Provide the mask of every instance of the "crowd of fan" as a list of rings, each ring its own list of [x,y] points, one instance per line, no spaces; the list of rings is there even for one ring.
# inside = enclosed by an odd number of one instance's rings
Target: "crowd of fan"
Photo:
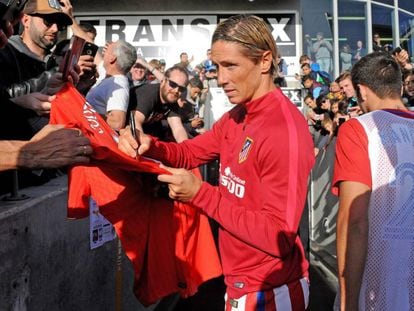
[[[206,100],[209,88],[217,86],[217,70],[210,57],[212,52],[208,49],[205,60],[195,65],[186,52],[181,52],[179,61],[168,69],[165,61],[161,59],[146,60],[143,56],[137,55],[135,48],[127,42],[119,40],[115,42],[108,42],[95,56],[82,55],[79,60],[80,74],[76,87],[113,129],[117,131],[126,127],[133,117],[139,130],[152,134],[162,132],[161,139],[173,139],[179,142],[203,133],[206,127],[203,119]],[[1,139],[12,140],[29,140],[47,124],[52,102],[57,91],[58,69],[70,44],[70,40],[65,39],[58,42],[58,38],[63,34],[67,27],[71,27],[72,32],[92,44],[97,34],[95,28],[88,24],[78,24],[74,17],[72,6],[68,0],[62,0],[60,9],[52,8],[47,0],[30,0],[36,5],[27,5],[20,22],[20,32],[9,39],[9,43],[0,51],[0,87],[2,96],[8,103],[5,107],[6,116],[0,131]],[[356,100],[356,93],[352,85],[349,71],[344,72],[334,80],[314,62],[306,55],[300,57],[301,74],[296,77],[308,92],[303,101],[308,108],[306,117],[313,129],[324,136],[316,148],[316,153],[331,142],[341,123],[361,113]],[[406,50],[394,55],[404,70],[404,103],[409,107],[414,106],[414,74]],[[62,173],[56,170],[44,170],[40,171],[20,173],[22,186],[41,184]],[[285,76],[287,72],[285,61],[278,55],[279,76],[274,82],[280,86],[286,86]],[[161,127],[152,133],[154,121]],[[5,186],[1,193],[6,193],[11,190]]]
[[[122,40],[108,43],[99,49],[95,57],[89,54],[81,55],[78,64],[79,68],[78,81],[74,81],[77,89],[116,132],[127,126],[132,117],[145,132],[147,125],[156,121],[166,132],[173,131],[169,137],[179,141],[201,134],[205,131],[203,116],[203,104],[206,100],[208,87],[217,86],[216,69],[210,59],[210,50],[207,50],[206,60],[192,68],[186,52],[181,53],[179,62],[173,65],[167,70],[165,61],[156,59],[146,61],[144,57],[137,54],[135,47]],[[69,26],[73,33],[93,45],[97,32],[91,24],[80,24],[75,20],[72,6],[69,0],[60,1],[60,7],[56,7],[46,0],[30,0],[15,28],[19,27],[0,51],[0,87],[5,116],[0,133],[1,139],[5,141],[30,141],[47,126],[52,105],[56,93],[63,84],[59,68],[70,45],[70,40],[66,39],[66,30]],[[64,169],[44,169],[33,171],[18,171],[20,187],[42,184],[64,173]],[[140,119],[140,100],[133,102],[131,94],[145,93],[155,102],[153,107],[145,107],[147,113]],[[9,171],[0,173],[3,186],[0,194],[12,192],[11,178],[14,174]],[[165,106],[161,118],[159,118],[160,106]],[[16,164],[17,167],[29,168],[23,164]]]
[[[301,75],[296,75],[296,79],[300,80],[304,89],[308,91],[303,100],[306,107],[305,115],[311,128],[312,132],[317,134],[317,139],[315,139],[315,155],[319,154],[320,150],[326,149],[336,135],[341,124],[346,121],[363,113],[359,107],[357,101],[357,93],[351,81],[351,68],[342,72],[336,79],[331,79],[330,75],[326,72],[322,71],[317,63],[313,63],[308,55],[303,55],[300,57]],[[398,53],[393,53],[394,57],[400,65],[402,71],[403,83],[402,99],[405,106],[410,110],[414,110],[414,68],[406,51],[403,50]]]

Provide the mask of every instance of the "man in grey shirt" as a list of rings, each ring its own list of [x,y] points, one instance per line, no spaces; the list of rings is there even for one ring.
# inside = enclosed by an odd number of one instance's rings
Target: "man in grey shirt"
[[[315,54],[315,59],[316,61],[320,66],[321,71],[325,71],[326,72],[331,73],[332,66],[331,53],[333,50],[332,44],[329,42],[325,40],[324,35],[322,32],[318,32],[317,35],[317,40],[313,45],[313,51]]]

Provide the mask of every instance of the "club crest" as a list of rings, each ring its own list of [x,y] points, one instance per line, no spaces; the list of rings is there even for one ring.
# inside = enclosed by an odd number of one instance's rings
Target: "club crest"
[[[247,158],[253,143],[253,141],[251,138],[247,137],[246,138],[244,143],[239,154],[239,163],[240,163],[244,162]]]

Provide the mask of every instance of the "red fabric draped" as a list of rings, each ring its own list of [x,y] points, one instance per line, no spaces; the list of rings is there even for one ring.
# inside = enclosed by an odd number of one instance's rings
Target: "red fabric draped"
[[[145,183],[142,173],[166,173],[155,161],[142,157],[135,159],[129,157],[118,150],[116,141],[117,135],[93,109],[69,82],[57,95],[52,104],[50,124],[63,124],[67,127],[79,128],[90,140],[94,151],[92,157],[91,163],[87,165],[76,165],[69,170],[68,216],[74,218],[80,218],[89,216],[89,195],[95,200],[100,208],[100,212],[113,224],[126,254],[133,264],[135,275],[134,292],[141,303],[148,305],[169,294],[179,292],[183,298],[195,294],[199,285],[206,280],[219,276],[222,272],[218,256],[207,218],[196,209],[186,204],[161,198],[154,198]]]

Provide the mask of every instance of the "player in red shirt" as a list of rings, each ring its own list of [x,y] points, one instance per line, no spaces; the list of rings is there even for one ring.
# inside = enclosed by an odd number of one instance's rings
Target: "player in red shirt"
[[[376,52],[364,56],[352,69],[352,83],[356,91],[359,105],[365,114],[344,123],[339,130],[336,148],[336,156],[333,183],[333,192],[339,195],[339,208],[337,220],[337,244],[338,278],[340,286],[340,310],[409,310],[413,304],[414,291],[411,276],[414,270],[413,254],[414,250],[412,228],[413,212],[412,203],[414,167],[412,157],[414,150],[414,114],[408,111],[401,99],[402,81],[400,67],[388,53]]]
[[[314,162],[313,145],[305,119],[296,108],[272,82],[277,71],[276,58],[278,54],[275,42],[266,23],[258,17],[240,15],[229,18],[218,25],[212,40],[212,59],[218,70],[218,81],[235,107],[221,118],[210,131],[179,144],[151,141],[148,136],[141,134],[139,154],[149,148],[146,154],[160,159],[169,165],[186,169],[167,168],[173,175],[160,175],[158,180],[169,183],[170,198],[187,202],[192,206],[202,210],[220,224],[219,243],[226,286],[226,309],[243,310],[305,310],[308,304],[308,264],[297,232],[306,197],[308,176]],[[220,178],[218,187],[214,187],[198,178],[187,170],[218,158],[220,159]],[[138,144],[127,129],[121,134],[120,149],[132,156],[136,155]]]

